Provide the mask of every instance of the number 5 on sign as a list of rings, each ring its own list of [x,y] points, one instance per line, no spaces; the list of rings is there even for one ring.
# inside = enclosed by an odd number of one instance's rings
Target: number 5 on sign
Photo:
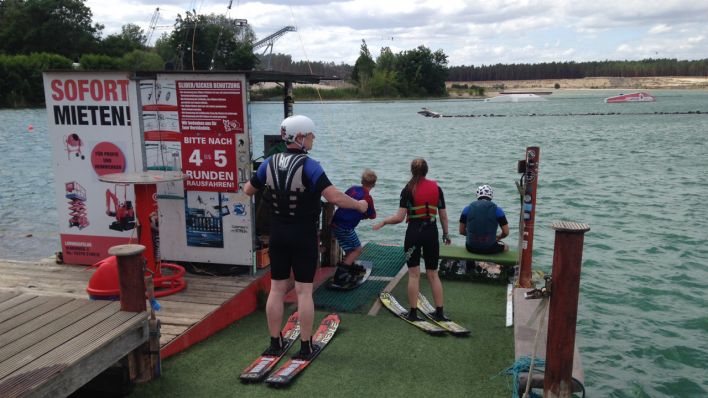
[[[228,162],[225,150],[214,150],[214,162],[215,166],[222,168],[227,166]],[[202,165],[203,161],[201,157],[201,149],[195,149],[189,157],[188,161],[198,167]]]
[[[228,162],[226,155],[226,151],[224,150],[216,150],[214,151],[214,155],[215,165],[218,167],[222,167],[222,168],[226,166]]]

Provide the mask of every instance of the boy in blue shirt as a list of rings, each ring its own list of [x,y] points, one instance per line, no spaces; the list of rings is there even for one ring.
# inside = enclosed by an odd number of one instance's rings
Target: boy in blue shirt
[[[333,283],[340,286],[343,286],[356,280],[363,277],[366,272],[366,268],[354,263],[362,253],[362,247],[358,237],[355,231],[356,227],[362,219],[376,219],[376,212],[374,206],[373,199],[369,193],[371,189],[375,186],[377,179],[376,173],[369,169],[365,169],[361,178],[361,186],[352,186],[344,193],[356,200],[365,200],[368,205],[367,211],[363,213],[353,209],[338,208],[333,217],[331,225],[332,231],[345,254],[343,260],[339,263],[333,279]]]

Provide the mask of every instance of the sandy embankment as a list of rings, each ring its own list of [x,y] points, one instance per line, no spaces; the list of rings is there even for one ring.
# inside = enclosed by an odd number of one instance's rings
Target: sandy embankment
[[[677,76],[675,77],[594,77],[578,79],[555,79],[533,80],[510,80],[488,81],[469,81],[465,82],[449,81],[445,83],[449,91],[454,83],[460,85],[466,84],[470,86],[474,85],[485,88],[488,96],[500,91],[519,91],[523,90],[532,91],[545,91],[554,90],[557,83],[560,89],[570,89],[574,90],[585,89],[611,89],[634,90],[667,89],[708,89],[708,77],[695,77],[691,76],[685,77]],[[450,92],[454,96],[469,96],[459,94]]]
[[[458,90],[452,89],[452,84],[485,87],[487,96],[492,96],[501,91],[553,91],[557,83],[560,89],[578,90],[587,89],[611,89],[634,90],[669,89],[708,89],[708,77],[677,76],[675,77],[594,77],[578,79],[513,80],[481,81],[447,81],[446,85],[451,97],[466,97],[471,96],[464,90]],[[323,90],[338,88],[354,87],[351,83],[340,80],[325,80],[318,84],[294,84],[294,87],[304,86],[313,87]],[[260,83],[253,86],[254,90],[276,87],[276,83]]]

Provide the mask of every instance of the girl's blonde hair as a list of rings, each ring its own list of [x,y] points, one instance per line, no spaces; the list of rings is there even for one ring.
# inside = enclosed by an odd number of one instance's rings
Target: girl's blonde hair
[[[377,179],[377,175],[376,174],[373,170],[366,168],[362,174],[361,179],[361,184],[364,186],[370,187],[374,187],[376,183]]]

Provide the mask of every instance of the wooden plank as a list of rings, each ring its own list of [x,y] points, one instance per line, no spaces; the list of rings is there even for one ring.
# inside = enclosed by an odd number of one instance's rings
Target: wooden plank
[[[515,359],[517,360],[523,356],[531,357],[535,348],[536,354],[536,358],[545,358],[546,352],[546,344],[548,321],[546,316],[545,322],[541,325],[541,329],[536,348],[534,342],[539,325],[540,315],[534,321],[531,325],[527,325],[531,317],[540,303],[541,299],[534,299],[528,300],[524,298],[524,294],[532,289],[520,288],[516,288],[513,293],[514,299],[514,325],[515,347]],[[573,392],[581,392],[584,381],[584,376],[577,344],[577,342],[574,348],[573,369],[573,378],[577,379],[581,384],[573,382]],[[536,372],[532,377],[531,384],[532,388],[543,388],[544,380],[544,375]],[[519,377],[519,387],[525,390],[527,379],[527,373],[521,373]]]
[[[218,306],[229,300],[228,299],[234,295],[232,295],[227,298],[220,297],[198,296],[179,296],[175,295],[175,297],[171,297],[167,300],[166,297],[161,298],[158,302],[162,303],[163,302],[183,303],[188,304],[205,304]]]
[[[81,292],[87,298],[86,288],[89,284],[85,281],[77,280],[53,279],[47,278],[40,280],[36,280],[32,278],[24,276],[17,276],[9,275],[3,278],[3,285],[10,287],[21,287],[35,289],[39,291],[46,290],[53,290],[60,289],[69,293]]]
[[[2,260],[0,267],[3,269],[11,269],[32,270],[36,272],[46,272],[69,273],[78,273],[93,270],[92,266],[81,266],[65,264],[47,263],[42,263],[19,261],[14,261]]]
[[[167,315],[163,315],[157,316],[163,324],[181,325],[190,326],[200,321],[204,317],[194,316],[187,316]]]
[[[79,280],[88,281],[92,275],[94,271],[66,272],[39,270],[32,268],[23,269],[17,268],[10,268],[2,266],[0,269],[2,269],[3,278],[10,276],[25,276],[37,280],[54,279]]]
[[[32,301],[39,301],[40,298],[43,302],[43,303],[20,314],[0,323],[0,337],[4,342],[3,334],[21,325],[45,314],[71,301],[71,299],[63,297],[59,298],[52,298],[48,296],[44,296]]]
[[[185,292],[189,291],[210,292],[218,292],[231,293],[241,291],[248,286],[236,285],[221,285],[219,284],[211,285],[204,283],[195,284],[191,284],[187,281],[187,287]]]
[[[506,305],[506,317],[505,326],[510,328],[513,324],[513,284],[509,283],[507,286]]]
[[[30,397],[65,396],[74,391],[131,351],[146,341],[148,336],[147,313],[133,313],[120,311],[88,329],[77,330],[78,334],[67,334],[65,343],[43,356],[19,369],[10,376],[14,379],[9,383],[3,383],[2,386],[9,389],[8,397],[23,395]],[[41,372],[48,367],[57,368],[62,371],[43,377],[36,377],[37,370]]]
[[[0,292],[0,303],[1,303],[14,297],[20,294],[19,292],[14,292],[9,291],[5,292]]]
[[[23,294],[31,294],[35,295],[67,297],[77,299],[86,299],[87,295],[85,292],[81,293],[73,292],[74,288],[69,290],[73,291],[68,293],[67,289],[60,289],[62,288],[55,289],[43,288],[41,291],[35,288],[17,287],[13,287],[12,290],[17,291]],[[1,290],[5,288],[0,288]]]
[[[59,346],[65,341],[66,337],[87,330],[118,312],[120,307],[117,303],[101,307],[96,312],[97,304],[86,301],[79,309],[86,307],[91,313],[87,315],[82,312],[74,312],[67,314],[53,322],[42,327],[33,332],[26,335],[5,346],[0,349],[0,378],[4,378],[18,369]]]
[[[408,270],[408,266],[402,266],[398,273],[389,283],[383,290],[385,292],[391,292],[396,286],[403,277],[403,276],[407,274]],[[368,315],[372,316],[376,316],[381,307],[381,302],[377,299],[372,306],[368,314]]]
[[[232,297],[242,290],[241,288],[237,288],[230,291],[218,291],[203,289],[205,290],[199,290],[188,288],[176,294],[170,295],[158,298],[164,300],[177,300],[181,301],[185,298],[195,297],[199,297],[222,298],[227,299]]]
[[[25,302],[33,299],[37,297],[36,295],[18,295],[7,300],[1,303],[0,304],[0,312],[2,312],[12,308]]]
[[[219,307],[218,305],[214,305],[191,303],[186,303],[166,301],[160,301],[160,305],[162,306],[162,311],[179,314],[185,314],[198,315],[203,316],[213,311]]]
[[[246,287],[256,280],[252,277],[228,277],[206,276],[195,275],[189,274],[185,274],[185,280],[187,281],[188,285],[193,284],[196,286],[223,286]]]
[[[189,326],[180,326],[174,325],[162,324],[160,329],[162,334],[163,333],[170,335],[175,335],[177,336],[183,334],[188,328],[189,330]]]
[[[43,326],[48,324],[64,316],[68,313],[76,310],[80,308],[82,304],[79,300],[72,300],[49,313],[37,318],[28,321],[22,325],[18,325],[11,329],[0,335],[0,347],[3,347],[18,339],[27,335],[28,334],[37,330]],[[0,358],[2,358],[2,351],[0,348]]]
[[[4,310],[0,311],[0,323],[10,319],[22,313],[30,310],[44,303],[48,300],[46,296],[44,297],[38,296],[31,299],[18,304]]]

